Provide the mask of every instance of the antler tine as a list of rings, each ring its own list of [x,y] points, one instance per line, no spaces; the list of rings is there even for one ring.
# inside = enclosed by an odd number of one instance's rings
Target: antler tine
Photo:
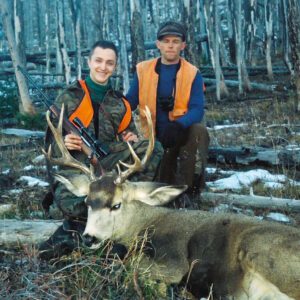
[[[96,179],[92,168],[87,167],[87,166],[74,158],[66,147],[64,143],[62,132],[63,119],[64,111],[64,104],[62,104],[59,120],[57,128],[55,128],[50,119],[50,113],[48,110],[46,116],[47,122],[56,142],[60,151],[62,156],[59,158],[53,158],[52,155],[52,149],[50,144],[49,148],[47,153],[44,149],[43,151],[47,159],[52,163],[56,165],[67,166],[81,170],[81,171],[87,175],[92,179]]]
[[[149,159],[150,158],[154,148],[155,140],[154,135],[153,124],[150,110],[149,110],[148,106],[145,106],[145,111],[144,111],[147,121],[147,123],[149,131],[149,144],[145,155],[143,159],[142,160],[142,165],[145,165],[146,163]]]
[[[149,143],[145,154],[142,160],[142,162],[139,158],[132,147],[130,143],[127,142],[130,152],[134,160],[134,164],[128,164],[121,161],[118,162],[127,168],[128,169],[122,172],[121,171],[119,165],[117,165],[118,169],[118,176],[115,180],[115,184],[120,184],[124,182],[130,175],[144,168],[149,159],[150,158],[154,148],[154,141],[155,143],[154,137],[153,124],[150,111],[148,107],[146,105],[144,111],[147,121],[147,123],[149,131]]]

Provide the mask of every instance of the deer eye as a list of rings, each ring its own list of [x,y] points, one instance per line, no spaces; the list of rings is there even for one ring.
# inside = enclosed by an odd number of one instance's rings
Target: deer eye
[[[120,208],[121,207],[121,203],[119,203],[111,207],[111,211],[114,210],[116,210]]]

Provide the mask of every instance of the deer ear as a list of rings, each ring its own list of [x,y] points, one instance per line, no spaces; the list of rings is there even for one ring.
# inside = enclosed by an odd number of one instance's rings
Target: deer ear
[[[160,183],[150,182],[137,182],[139,183],[134,183],[135,187],[135,191],[133,200],[138,200],[152,206],[164,205],[168,203],[173,200],[187,189],[187,185],[165,185]]]
[[[65,185],[66,188],[72,193],[78,197],[85,196],[88,194],[89,190],[90,181],[88,177],[85,175],[78,175],[67,178],[62,176],[58,174],[55,174],[55,178],[60,182]]]

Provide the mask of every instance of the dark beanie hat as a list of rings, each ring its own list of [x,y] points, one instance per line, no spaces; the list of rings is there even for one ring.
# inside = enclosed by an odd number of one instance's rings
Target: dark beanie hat
[[[169,35],[173,35],[178,36],[182,38],[182,42],[186,40],[186,31],[184,25],[178,22],[174,21],[169,21],[162,24],[161,25],[157,33],[157,39],[159,40],[163,38],[164,36]]]

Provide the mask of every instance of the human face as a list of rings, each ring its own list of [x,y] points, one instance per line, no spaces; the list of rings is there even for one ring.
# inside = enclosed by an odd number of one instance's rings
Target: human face
[[[104,49],[99,47],[96,47],[92,55],[88,60],[88,64],[90,71],[90,76],[93,81],[98,84],[104,85],[107,84],[108,80],[112,75],[116,67],[117,59],[116,53],[112,49],[108,48]]]
[[[156,44],[161,53],[161,60],[163,64],[175,64],[179,62],[180,54],[181,51],[185,48],[186,44],[180,37],[176,36],[166,35],[168,36],[164,36],[161,40],[157,40]]]

